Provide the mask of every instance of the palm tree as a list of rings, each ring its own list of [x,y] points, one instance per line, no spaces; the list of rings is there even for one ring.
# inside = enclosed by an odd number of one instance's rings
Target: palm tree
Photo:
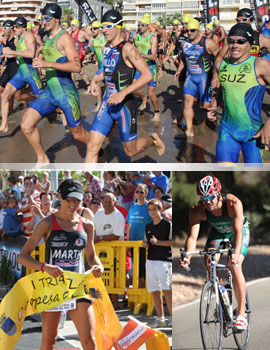
[[[73,18],[73,10],[70,8],[65,8],[63,11],[62,18],[62,22],[67,22],[68,24],[69,26],[70,24],[70,23]]]

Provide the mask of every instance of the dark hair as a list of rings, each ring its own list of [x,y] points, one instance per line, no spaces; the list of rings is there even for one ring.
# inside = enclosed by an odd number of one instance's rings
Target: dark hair
[[[165,193],[163,188],[159,186],[158,186],[154,188],[154,193],[156,189],[157,191],[157,189],[162,193],[164,194]]]
[[[9,195],[6,199],[6,205],[8,205],[11,201],[15,200],[17,204],[18,202],[18,200],[16,196],[14,195]]]
[[[43,195],[48,195],[52,198],[50,199],[53,200],[53,197],[52,193],[48,192],[42,192],[40,195],[40,200],[41,200]]]
[[[30,180],[34,182],[34,180],[32,176],[26,176],[24,179],[24,184],[26,180]]]
[[[8,181],[15,185],[17,181],[17,179],[14,175],[10,175],[7,179],[7,181]]]
[[[38,180],[38,176],[34,174],[31,176],[31,177],[34,183],[35,184],[36,184]]]

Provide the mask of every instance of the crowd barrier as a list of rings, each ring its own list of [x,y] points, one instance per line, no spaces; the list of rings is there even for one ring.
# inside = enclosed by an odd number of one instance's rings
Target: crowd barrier
[[[139,248],[142,247],[142,241],[103,241],[95,244],[96,253],[104,267],[103,281],[108,293],[111,294],[125,294],[126,290],[128,297],[128,306],[133,309],[133,313],[137,316],[143,308],[146,312],[147,316],[151,316],[154,310],[154,305],[152,293],[147,292],[147,288],[139,288]],[[126,257],[128,248],[133,248],[133,260],[132,283],[132,287],[128,287],[126,284]],[[45,244],[43,243],[32,252],[31,256],[35,259],[41,262],[45,262]],[[35,272],[36,271],[26,268],[26,274]]]

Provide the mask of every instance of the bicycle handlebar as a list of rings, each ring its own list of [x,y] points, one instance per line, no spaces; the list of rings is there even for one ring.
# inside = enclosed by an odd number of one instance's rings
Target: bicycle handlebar
[[[207,251],[192,251],[186,252],[184,248],[180,248],[180,260],[184,262],[187,257],[191,255],[204,255],[211,256],[216,254],[220,254],[228,252],[228,255],[231,256],[234,252],[234,248],[232,248],[231,243],[229,247],[230,248],[220,249],[211,249]],[[189,271],[190,271],[190,267],[188,267],[184,270]]]

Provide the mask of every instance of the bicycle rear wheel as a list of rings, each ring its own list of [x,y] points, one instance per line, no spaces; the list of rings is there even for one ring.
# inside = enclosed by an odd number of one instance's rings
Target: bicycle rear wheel
[[[250,308],[248,296],[248,293],[246,293],[246,313],[245,317],[246,317],[248,322],[248,326],[246,330],[239,332],[233,331],[233,335],[235,340],[235,342],[239,350],[246,350],[247,348],[250,336]],[[237,312],[234,312],[234,321],[236,318]],[[238,309],[233,309],[236,310]]]
[[[219,300],[216,295],[214,285],[210,282],[206,282],[203,289],[200,302],[200,324],[201,336],[204,350],[221,350],[222,346],[223,322],[221,303],[217,303],[217,300]]]

